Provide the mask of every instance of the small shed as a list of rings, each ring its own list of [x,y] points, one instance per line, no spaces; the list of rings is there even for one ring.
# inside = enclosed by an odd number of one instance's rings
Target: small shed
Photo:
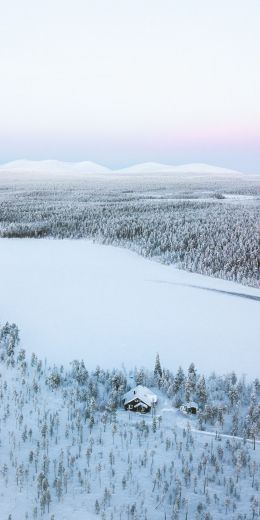
[[[180,408],[181,411],[186,414],[197,414],[199,408],[197,403],[193,402],[185,402]]]
[[[123,405],[126,410],[130,410],[135,412],[146,413],[150,411],[153,406],[157,403],[157,395],[153,393],[149,388],[139,385],[132,389],[123,396]]]

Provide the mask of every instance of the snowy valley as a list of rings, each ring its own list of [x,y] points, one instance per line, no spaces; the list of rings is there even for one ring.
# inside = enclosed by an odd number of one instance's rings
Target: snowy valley
[[[0,2],[0,465],[0,520],[260,520],[260,66],[260,0],[165,0],[8,0]]]

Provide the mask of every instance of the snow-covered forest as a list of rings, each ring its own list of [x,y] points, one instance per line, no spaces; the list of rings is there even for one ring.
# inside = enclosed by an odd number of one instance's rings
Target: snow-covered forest
[[[16,241],[2,240],[2,289],[1,320],[21,318],[25,332],[20,343],[18,326],[8,323],[0,327],[0,472],[1,520],[86,520],[222,520],[228,516],[233,520],[253,520],[260,517],[260,380],[241,375],[243,369],[249,374],[248,367],[257,366],[257,332],[255,316],[259,299],[257,289],[246,289],[241,286],[188,273],[145,260],[127,251],[114,256],[115,249],[80,241],[56,241],[65,248],[53,247],[54,241],[23,241],[23,247],[19,249]],[[2,176],[0,195],[0,236],[4,238],[88,238],[100,243],[122,246],[152,259],[184,269],[257,287],[259,279],[258,186],[244,179],[212,178],[196,179],[191,182],[147,176],[105,177],[94,175],[72,182],[71,178],[52,181],[40,179],[26,180],[21,177],[11,186],[10,177]],[[157,396],[157,404],[146,415],[124,410],[123,395],[137,385],[145,386]],[[223,363],[239,367],[239,373],[230,372],[223,376],[213,371],[218,357],[223,357]],[[160,352],[167,354],[167,363],[154,356],[155,348],[153,341],[157,341]],[[192,402],[198,407],[195,415],[184,413],[183,407]],[[93,351],[97,350],[104,364],[93,368]],[[110,351],[115,366],[113,355],[118,359],[118,368],[108,368],[107,358]],[[66,337],[66,326],[62,332],[59,319],[67,322],[72,336]],[[39,325],[43,324],[50,334],[50,341],[46,341]],[[59,361],[55,365],[47,359],[52,349]],[[141,350],[143,365],[135,368],[137,352]],[[182,358],[183,367],[173,362],[175,354]],[[192,352],[205,371],[195,366]],[[83,357],[67,363],[76,352]],[[132,342],[132,366],[127,357]],[[105,341],[96,332],[97,327],[103,330]],[[191,357],[187,366],[187,351]],[[251,356],[249,365],[244,359]],[[118,303],[124,312],[120,315]]]
[[[157,355],[153,372],[142,368],[129,372],[122,369],[104,370],[100,367],[91,372],[83,361],[74,361],[69,368],[50,366],[34,354],[29,358],[19,344],[19,332],[17,326],[8,323],[2,326],[0,333],[0,460],[1,520],[35,520],[42,517],[51,520],[97,518],[104,520],[183,520],[221,520],[227,516],[233,520],[250,520],[260,517],[259,487],[260,483],[260,382],[240,380],[234,372],[221,377],[215,374],[206,377],[198,373],[192,361],[187,372],[177,367],[174,373],[165,368]],[[125,411],[122,407],[122,395],[136,384],[148,385],[158,396],[158,403],[153,413],[143,415]],[[197,416],[185,417],[178,408],[187,400],[196,400],[200,409]]]
[[[260,520],[260,59],[260,0],[186,0],[75,0],[13,0],[0,3],[0,476],[0,520]]]
[[[11,189],[9,176],[3,178],[1,182],[0,209],[0,237],[30,237],[89,238],[105,243],[127,247],[147,257],[155,258],[164,263],[172,263],[183,269],[230,280],[257,287],[259,283],[259,181],[248,182],[245,176],[241,178],[197,178],[186,181],[184,177],[180,179],[143,176],[110,176],[106,178],[93,175],[77,181],[57,179],[50,184],[42,179],[26,181],[21,177]]]

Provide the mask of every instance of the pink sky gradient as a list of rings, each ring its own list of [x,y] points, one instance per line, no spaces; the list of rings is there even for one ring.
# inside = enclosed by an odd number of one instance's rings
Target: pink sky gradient
[[[2,6],[0,22],[0,162],[23,158],[34,159],[91,160],[115,167],[146,161],[154,161],[177,164],[181,162],[210,162],[254,173],[260,173],[259,149],[260,145],[260,39],[259,34],[260,4],[259,0],[219,0],[213,3],[206,0],[166,0],[162,3],[157,0],[86,0],[76,0],[72,3],[60,0],[46,0],[41,5],[33,0],[11,0]]]

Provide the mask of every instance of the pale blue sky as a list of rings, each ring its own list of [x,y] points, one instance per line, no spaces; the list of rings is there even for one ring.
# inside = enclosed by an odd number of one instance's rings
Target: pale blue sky
[[[0,162],[20,158],[39,159],[54,158],[64,160],[92,160],[114,167],[150,160],[170,163],[191,162],[208,162],[253,172],[260,170],[260,0],[24,0],[0,0]]]

